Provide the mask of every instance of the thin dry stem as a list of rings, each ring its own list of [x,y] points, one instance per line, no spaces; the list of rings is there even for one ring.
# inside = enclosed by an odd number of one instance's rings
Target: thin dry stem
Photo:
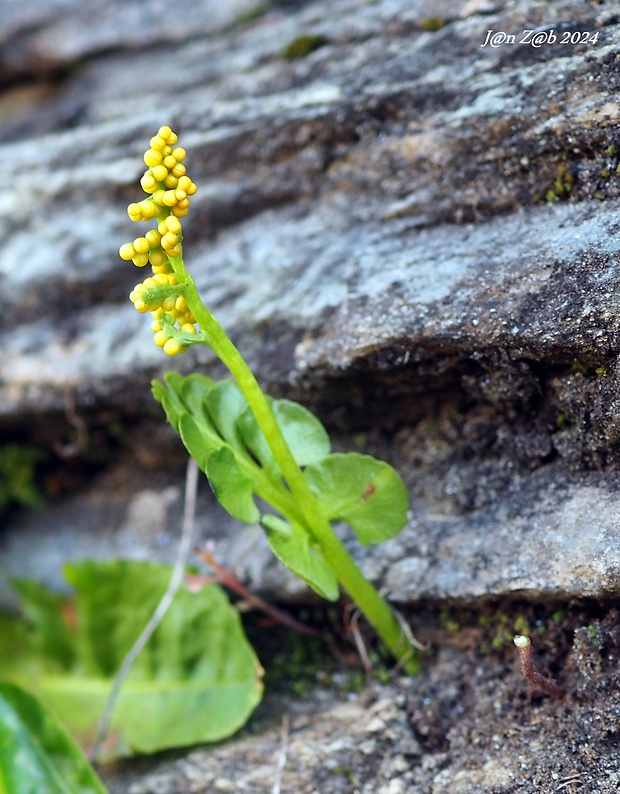
[[[99,728],[98,734],[90,758],[95,759],[100,753],[108,734],[112,715],[123,685],[136,659],[148,642],[163,618],[183,581],[183,575],[191,547],[195,512],[198,471],[197,463],[190,457],[187,465],[184,504],[184,511],[180,544],[176,562],[167,588],[152,616],[123,661],[114,681]]]
[[[320,638],[324,636],[323,632],[305,624],[256,595],[250,592],[234,574],[228,571],[213,559],[213,543],[208,543],[205,551],[193,550],[197,555],[215,571],[215,577],[210,577],[190,574],[187,578],[190,586],[200,585],[214,580],[222,586],[228,588],[244,599],[247,604],[264,612],[277,622],[293,630],[306,635]]]
[[[521,635],[516,635],[514,639],[514,643],[519,652],[522,672],[527,681],[532,684],[535,688],[553,697],[562,697],[565,693],[565,688],[558,686],[554,680],[544,675],[537,670],[534,663],[532,645],[529,638]]]
[[[354,642],[363,665],[365,672],[367,689],[371,687],[372,681],[372,664],[368,655],[362,635],[358,625],[361,613],[359,609],[355,609],[351,617],[350,623],[350,627]]]

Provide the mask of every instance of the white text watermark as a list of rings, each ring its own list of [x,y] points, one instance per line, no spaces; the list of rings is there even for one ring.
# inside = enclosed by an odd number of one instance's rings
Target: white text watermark
[[[584,44],[597,44],[600,32],[580,31],[560,31],[551,28],[549,29],[525,29],[516,35],[492,29],[487,30],[485,41],[479,46],[495,48],[507,45],[523,45],[537,48],[552,44],[567,44],[571,45]]]

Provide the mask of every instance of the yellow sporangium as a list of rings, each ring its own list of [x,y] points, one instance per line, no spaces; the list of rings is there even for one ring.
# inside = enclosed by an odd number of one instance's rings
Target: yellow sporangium
[[[179,137],[169,126],[161,126],[143,157],[147,168],[140,181],[141,188],[149,195],[141,201],[128,205],[128,215],[133,222],[156,220],[156,228],[147,231],[145,235],[121,246],[119,256],[141,268],[150,263],[153,274],[132,290],[130,298],[136,309],[142,313],[151,312],[154,318],[152,326],[156,342],[168,355],[175,355],[185,351],[198,335],[196,321],[183,296],[183,286],[177,282],[174,265],[182,261],[182,228],[181,219],[187,215],[191,198],[198,188],[188,175],[184,163],[186,150],[176,145]]]

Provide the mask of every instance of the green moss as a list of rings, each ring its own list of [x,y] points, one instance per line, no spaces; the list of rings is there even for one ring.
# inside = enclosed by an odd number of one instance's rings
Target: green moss
[[[522,615],[520,615],[515,618],[513,625],[514,633],[525,635],[529,635],[531,631],[529,621]]]
[[[380,667],[372,671],[372,678],[382,684],[386,684],[390,681],[391,677],[391,673],[386,667]]]
[[[316,671],[323,666],[324,656],[327,652],[325,645],[321,640],[310,638],[294,632],[287,632],[287,646],[283,646],[282,653],[271,659],[269,665],[265,665],[268,675],[275,675],[280,681],[286,679],[292,691],[301,696],[306,695],[316,684]]]
[[[427,32],[435,32],[439,30],[444,27],[446,23],[444,19],[438,16],[431,16],[421,21],[420,25],[422,29]]]
[[[336,767],[330,770],[330,774],[345,777],[349,783],[353,783],[355,780],[355,776],[352,767],[346,766],[348,767]]]
[[[502,650],[511,645],[515,634],[531,635],[531,627],[529,621],[523,614],[511,615],[499,612],[499,613],[484,615],[479,618],[479,625],[484,628],[490,629],[490,635],[488,643],[484,643],[489,650]]]
[[[353,694],[361,694],[366,689],[367,681],[365,673],[360,670],[356,670],[347,677],[343,684],[344,691]]]
[[[239,14],[235,21],[235,25],[242,25],[253,21],[260,18],[266,14],[268,9],[268,5],[260,3]]]
[[[553,203],[562,198],[567,198],[570,194],[574,186],[574,177],[565,164],[563,164],[558,167],[553,187],[548,189],[545,194],[546,202]]]
[[[603,365],[596,367],[591,364],[588,364],[580,362],[574,362],[571,366],[571,372],[580,374],[591,377],[594,375],[601,376],[606,376],[608,373],[608,368]]]
[[[0,448],[0,513],[13,506],[30,507],[39,507],[45,500],[37,482],[37,465],[47,457],[41,450],[31,446],[15,444],[8,444]]]
[[[615,145],[610,145],[604,150],[606,155],[612,157],[616,154],[616,149]]]
[[[309,34],[298,37],[289,43],[284,49],[281,56],[286,60],[290,61],[304,58],[311,53],[328,43],[328,39],[322,35],[315,35]]]
[[[442,625],[444,629],[450,633],[455,634],[461,631],[461,625],[458,621],[453,618],[449,610],[443,610],[440,614],[440,620]]]
[[[265,687],[269,689],[295,693],[298,697],[303,697],[313,690],[319,679],[325,684],[329,684],[334,671],[339,669],[339,663],[328,642],[321,638],[308,636],[278,625],[265,628],[262,615],[258,613],[249,613],[244,615],[244,627],[249,639],[265,669]],[[304,609],[292,614],[301,622],[319,629],[324,625],[328,636],[333,630],[334,618],[329,610]]]

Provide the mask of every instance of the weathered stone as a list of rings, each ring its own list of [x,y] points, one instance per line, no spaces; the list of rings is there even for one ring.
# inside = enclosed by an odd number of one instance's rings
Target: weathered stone
[[[119,241],[132,235],[122,205],[135,193],[145,139],[165,115],[181,128],[201,190],[188,223],[186,251],[208,300],[255,361],[262,363],[261,349],[277,343],[270,326],[287,339],[288,350],[266,368],[269,381],[286,381],[304,364],[339,368],[363,352],[415,349],[417,357],[479,354],[489,347],[542,363],[608,359],[617,345],[617,330],[608,297],[615,275],[609,258],[618,248],[607,231],[618,219],[613,202],[557,207],[535,207],[565,169],[573,176],[572,199],[618,196],[616,180],[599,176],[615,160],[606,151],[613,143],[614,106],[607,99],[615,80],[604,12],[581,21],[602,33],[597,45],[481,48],[488,28],[512,29],[524,20],[516,8],[501,17],[459,17],[460,4],[446,2],[439,8],[448,24],[434,34],[420,31],[426,7],[421,3],[403,10],[386,2],[352,18],[351,9],[365,3],[334,3],[329,16],[330,43],[299,62],[282,61],[281,49],[297,29],[318,30],[322,23],[313,6],[235,29],[226,37],[167,44],[160,79],[136,89],[135,74],[152,74],[152,52],[95,58],[98,48],[86,39],[78,51],[93,51],[93,59],[63,81],[62,94],[76,93],[87,103],[82,124],[11,144],[4,181],[15,186],[3,194],[3,273],[7,275],[2,399],[3,411],[13,416],[36,402],[39,410],[63,405],[59,395],[68,385],[85,401],[113,393],[123,403],[128,374],[164,368],[159,351],[147,344],[148,328],[121,298],[137,276],[115,256]],[[298,363],[292,357],[292,339],[317,339]],[[532,25],[544,20],[543,6],[529,11]],[[553,13],[575,14],[577,7],[567,3]],[[496,214],[528,208],[499,222]],[[570,83],[571,103],[561,100]],[[244,54],[230,62],[229,49]],[[70,46],[62,57],[73,64]]]
[[[3,0],[1,7],[3,24],[0,33],[0,46],[2,54],[2,83],[10,83],[26,77],[44,79],[55,73],[70,70],[84,58],[89,59],[112,51],[116,53],[139,51],[153,47],[165,49],[167,44],[178,44],[194,37],[206,36],[223,30],[243,20],[258,7],[253,0],[231,0],[225,4],[212,0],[197,5],[188,0],[175,3],[174,15],[170,13],[170,7],[159,0],[140,2],[98,4],[80,2],[76,0],[45,0],[36,7],[10,0]]]

